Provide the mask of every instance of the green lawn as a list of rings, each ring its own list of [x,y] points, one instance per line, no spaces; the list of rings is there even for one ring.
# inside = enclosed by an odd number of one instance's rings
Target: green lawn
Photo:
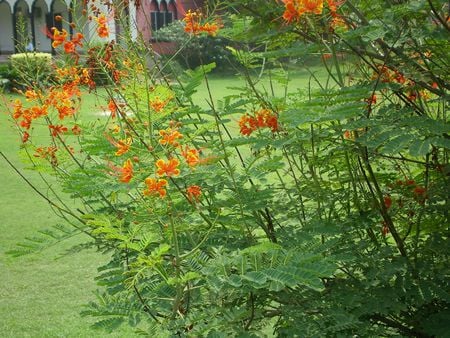
[[[62,243],[37,254],[16,258],[5,255],[5,252],[12,249],[26,237],[34,236],[38,230],[48,228],[60,221],[49,206],[1,159],[0,164],[1,190],[0,199],[0,265],[1,276],[0,281],[0,337],[26,337],[133,337],[133,333],[125,329],[112,335],[90,328],[91,319],[82,317],[78,314],[82,309],[82,305],[93,299],[96,286],[93,278],[96,274],[96,269],[100,264],[107,262],[108,258],[92,250],[79,252],[61,257],[63,253],[74,245],[87,239],[82,235],[78,235],[69,242]],[[0,149],[18,168],[23,168],[18,155],[20,141],[4,110],[3,103],[0,107]],[[86,104],[83,110],[87,113],[99,110],[94,96],[85,94]],[[25,169],[24,173],[28,179],[40,186],[38,174]]]
[[[0,197],[0,268],[2,278],[0,280],[0,337],[9,337],[134,337],[133,333],[125,328],[111,335],[91,329],[89,325],[94,320],[78,316],[82,306],[94,298],[96,268],[109,259],[92,250],[79,252],[56,259],[70,247],[85,240],[84,235],[79,235],[68,242],[62,243],[38,254],[15,258],[5,255],[5,252],[12,249],[26,237],[35,235],[37,230],[49,228],[60,221],[49,206],[11,169],[6,162],[0,159],[1,192]],[[0,148],[18,168],[23,168],[18,155],[20,141],[4,110],[4,102],[0,102]],[[212,75],[209,83],[215,101],[220,98],[237,92],[227,87],[241,87],[245,82],[234,77],[224,77]],[[104,100],[99,104],[94,94],[83,93],[83,120],[100,118],[93,113],[101,110],[100,104],[105,105]],[[307,89],[309,81],[309,72],[296,72],[292,79],[292,87]],[[204,83],[194,96],[194,101],[201,106],[208,107],[206,102],[207,94],[206,87]],[[264,77],[256,86],[261,89],[271,90],[268,78]],[[33,182],[39,182],[39,176],[34,172],[26,170],[25,175]],[[274,89],[277,95],[283,95],[283,88],[276,83]],[[44,130],[38,128],[33,136],[39,136]]]

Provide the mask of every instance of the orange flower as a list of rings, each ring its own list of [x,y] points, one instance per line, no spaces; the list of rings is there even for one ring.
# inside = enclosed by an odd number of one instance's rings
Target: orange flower
[[[36,91],[30,89],[25,92],[25,96],[27,100],[28,101],[32,101],[38,99],[39,99],[39,95],[36,92]]]
[[[59,31],[57,28],[53,27],[52,29],[53,31],[53,35],[52,40],[53,38],[52,46],[53,48],[57,48],[57,47],[65,42],[68,34],[66,30],[64,29],[61,30],[63,31]]]
[[[111,98],[108,104],[108,108],[111,112],[111,118],[115,118],[116,116],[117,108],[118,108],[114,100],[112,99]]]
[[[64,49],[65,53],[69,54],[75,52],[75,46],[72,41],[68,41],[64,43]]]
[[[204,25],[200,27],[200,29],[201,31],[206,33],[211,36],[215,36],[216,35],[219,28],[219,25],[216,23],[205,23]]]
[[[42,106],[34,106],[31,108],[32,118],[35,119],[39,118],[48,114],[47,107],[48,106],[44,105]]]
[[[119,179],[121,183],[122,182],[125,183],[129,183],[133,176],[133,165],[130,159],[127,159],[124,163],[122,167],[119,171],[120,171],[121,175]]]
[[[79,33],[77,33],[73,36],[72,41],[75,46],[80,46],[81,48],[83,44],[82,40],[84,37],[84,35],[83,34],[78,32]]]
[[[68,128],[62,125],[49,125],[49,128],[51,131],[52,136],[55,137],[62,133],[67,132]]]
[[[22,102],[18,99],[17,98],[14,102],[13,107],[13,118],[16,119],[17,119],[22,116],[23,112],[23,106]]]
[[[75,109],[74,108],[69,106],[64,105],[62,106],[57,106],[56,108],[58,112],[59,116],[59,119],[62,120],[66,117],[68,117],[74,115],[75,111]]]
[[[254,113],[256,114],[254,117],[247,114],[240,117],[239,123],[240,129],[240,133],[245,136],[249,136],[253,132],[258,129],[263,128],[269,128],[273,133],[279,130],[278,122],[278,118],[276,114],[266,109],[262,109]]]
[[[208,35],[215,36],[220,26],[216,22],[212,23],[208,23],[200,24],[200,22],[202,15],[200,12],[192,12],[190,9],[186,14],[183,20],[185,23],[185,29],[184,27],[185,32],[190,33],[197,35],[201,33],[207,33]]]
[[[73,134],[75,135],[79,135],[81,133],[81,129],[78,125],[74,125],[71,130],[72,130]]]
[[[166,187],[168,183],[167,180],[163,179],[157,179],[149,177],[145,179],[145,183],[147,187],[148,188],[144,190],[143,194],[147,196],[150,195],[154,195],[158,194],[161,198],[166,196],[166,191],[165,187]]]
[[[185,149],[181,151],[181,155],[185,158],[187,164],[191,167],[192,167],[196,165],[200,162],[199,157],[199,153],[197,150],[197,149],[192,148],[192,149],[187,146],[186,147]]]
[[[162,138],[159,142],[162,145],[171,145],[175,147],[177,147],[179,144],[176,139],[180,139],[184,136],[182,134],[177,131],[179,130],[169,128],[165,130],[160,130],[159,133]]]
[[[301,2],[300,9],[304,9],[302,10],[306,13],[321,14],[323,9],[323,0],[304,0],[302,1]]]
[[[71,41],[66,41],[64,44],[64,49],[66,54],[74,53],[76,52],[76,48],[77,46],[82,47],[82,39],[84,38],[83,34],[79,33],[76,33],[72,39]]]
[[[285,10],[283,14],[283,18],[286,22],[290,23],[294,21],[299,19],[302,15],[306,13],[310,13],[318,15],[322,14],[323,10],[324,0],[282,0],[285,6]],[[328,6],[332,15],[336,14],[337,8],[341,5],[343,1],[339,2],[332,0],[327,0]]]
[[[160,176],[168,176],[166,177],[178,176],[180,173],[180,169],[179,171],[178,167],[180,163],[178,159],[172,158],[167,161],[167,162],[162,159],[160,159],[156,162],[157,170],[157,175]]]
[[[149,104],[152,109],[156,112],[158,113],[162,111],[170,100],[170,98],[164,101],[162,100],[157,96],[155,98],[149,101]]]
[[[285,10],[283,14],[283,18],[286,22],[290,23],[295,20],[299,18],[299,16],[295,6],[293,2],[293,0],[283,0],[285,4]]]
[[[350,140],[354,140],[355,138],[352,132],[353,131],[346,130],[344,133],[343,138],[344,136],[344,139]]]
[[[57,165],[56,151],[59,150],[55,147],[48,147],[44,148],[42,147],[38,147],[33,155],[33,156],[39,158],[48,159],[53,165]]]
[[[193,186],[188,187],[186,191],[187,192],[187,196],[190,202],[198,202],[202,192],[201,191],[201,187],[200,187],[196,185],[191,185]]]
[[[28,140],[30,136],[28,132],[25,131],[22,136],[22,143],[26,143]]]
[[[105,15],[104,14],[100,14],[95,20],[96,20],[98,25],[97,30],[98,36],[101,38],[107,38],[109,35],[109,30],[107,24],[107,19]]]
[[[199,20],[199,16],[201,16],[201,14],[197,12],[193,12],[189,9],[183,20],[185,23],[185,29],[184,27],[185,32],[190,33],[197,34],[200,30]]]
[[[120,156],[128,152],[131,144],[132,143],[132,139],[130,138],[128,138],[124,140],[119,140],[119,141],[115,143],[115,145],[117,148],[117,150],[115,154],[116,156]]]
[[[256,128],[253,127],[254,123],[253,122],[253,118],[251,117],[247,114],[243,115],[242,115],[239,121],[240,133],[245,136],[249,136]]]

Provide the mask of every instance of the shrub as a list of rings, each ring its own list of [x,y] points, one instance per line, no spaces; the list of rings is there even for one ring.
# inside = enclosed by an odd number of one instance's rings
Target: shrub
[[[216,70],[221,71],[228,70],[230,67],[230,63],[234,61],[230,52],[226,47],[232,42],[224,37],[204,35],[196,38],[191,38],[184,30],[184,24],[180,21],[175,21],[169,25],[160,29],[154,33],[154,37],[156,41],[168,41],[177,43],[178,47],[180,48],[175,56],[175,60],[179,62],[182,66],[193,69],[203,64],[208,64],[214,62],[216,65]]]
[[[98,326],[114,329],[120,322],[139,327],[140,332],[155,337],[260,337],[271,331],[281,337],[448,337],[450,316],[448,180],[449,176],[448,69],[449,60],[445,1],[397,1],[387,11],[385,2],[369,0],[355,2],[236,0],[227,2],[242,12],[231,17],[227,37],[256,45],[255,49],[229,49],[244,68],[245,86],[235,86],[236,94],[214,101],[208,74],[216,67],[212,62],[180,74],[174,82],[161,77],[160,64],[146,70],[145,45],[138,48],[115,46],[90,50],[88,66],[91,74],[99,69],[115,81],[104,89],[111,115],[92,124],[72,125],[82,98],[79,84],[90,79],[75,49],[68,54],[71,80],[47,90],[27,91],[27,106],[16,101],[11,116],[16,120],[34,169],[55,172],[66,192],[79,199],[83,209],[62,202],[53,189],[42,195],[75,228],[92,237],[91,245],[111,253],[111,262],[100,268],[99,285],[105,288],[97,303],[91,303],[84,313],[99,319]],[[293,80],[290,84],[283,68],[271,78],[281,84],[282,91],[256,82],[262,78],[246,70],[259,69],[268,60],[274,64],[291,56],[307,63],[311,56],[324,62],[320,72],[309,69],[310,81]],[[214,26],[199,16],[190,15],[190,43],[199,43]],[[15,253],[43,248],[45,235],[54,243],[72,235],[63,228],[58,236],[51,230],[21,246]],[[35,122],[49,125],[48,142],[27,133]],[[208,105],[196,105],[193,94],[205,82]]]
[[[14,79],[16,76],[15,72],[12,70],[10,62],[6,63],[4,63],[0,64],[0,87],[4,89],[9,90],[12,88],[12,83]]]
[[[14,80],[14,84],[20,87],[30,87],[36,85],[39,87],[43,87],[48,86],[53,76],[52,61],[52,55],[49,53],[43,53],[33,52],[31,53],[19,53],[11,55],[11,65],[13,72],[17,75]]]

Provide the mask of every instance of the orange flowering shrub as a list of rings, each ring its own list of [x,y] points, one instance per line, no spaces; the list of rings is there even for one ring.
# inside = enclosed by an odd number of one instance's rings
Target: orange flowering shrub
[[[8,108],[24,153],[36,170],[55,175],[65,191],[81,203],[65,203],[51,186],[43,195],[64,218],[91,237],[95,246],[110,254],[110,262],[100,269],[99,284],[104,289],[98,304],[90,304],[85,313],[102,320],[97,326],[114,328],[121,322],[138,327],[138,332],[153,337],[185,336],[200,337],[230,336],[325,337],[439,337],[448,332],[443,319],[448,313],[448,179],[449,173],[448,62],[445,50],[448,28],[444,1],[397,2],[312,0],[237,0],[220,4],[221,21],[202,15],[209,10],[183,12],[179,1],[165,3],[184,17],[184,30],[196,41],[211,35],[229,40],[229,52],[239,63],[231,94],[213,86],[222,79],[210,75],[216,64],[203,64],[195,69],[167,75],[165,59],[152,54],[152,47],[122,23],[125,34],[110,42],[109,17],[117,23],[130,22],[134,10],[146,10],[146,3],[89,3],[83,17],[106,43],[96,46],[79,34],[53,29],[52,42],[64,64],[54,63],[54,77],[48,85],[30,82]],[[103,108],[82,107],[87,94],[94,96]],[[160,19],[165,2],[160,2]]]

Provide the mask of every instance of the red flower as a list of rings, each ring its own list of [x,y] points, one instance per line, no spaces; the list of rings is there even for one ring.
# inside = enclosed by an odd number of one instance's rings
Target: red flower
[[[392,205],[392,200],[390,196],[388,195],[384,197],[384,204],[386,208],[386,209],[390,209]]]
[[[424,187],[420,186],[416,186],[413,191],[413,194],[415,198],[419,203],[423,204],[425,199],[427,198],[427,191]]]

